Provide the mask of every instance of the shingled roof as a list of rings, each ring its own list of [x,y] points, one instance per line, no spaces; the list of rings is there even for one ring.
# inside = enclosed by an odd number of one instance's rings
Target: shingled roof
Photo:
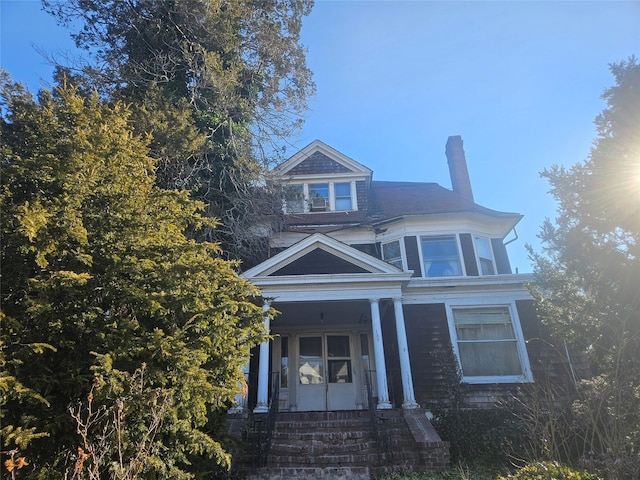
[[[522,215],[515,213],[501,212],[483,207],[455,192],[434,183],[412,182],[372,181],[369,193],[368,210],[339,212],[303,213],[291,214],[286,216],[286,223],[290,226],[333,225],[349,225],[365,223],[370,224],[405,216],[450,214],[459,213],[475,213],[497,218],[513,217],[519,219]]]

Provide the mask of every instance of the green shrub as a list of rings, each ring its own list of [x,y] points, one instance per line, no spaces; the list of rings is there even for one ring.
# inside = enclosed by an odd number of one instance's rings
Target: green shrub
[[[450,442],[452,461],[468,464],[503,465],[508,465],[511,453],[515,451],[521,451],[523,443],[526,439],[526,433],[521,420],[508,411],[498,408],[490,409],[455,409],[436,411],[433,424],[443,440]]]
[[[599,477],[585,471],[579,471],[563,465],[557,462],[535,462],[525,466],[513,475],[506,477],[498,477],[498,480],[587,480],[599,480]]]

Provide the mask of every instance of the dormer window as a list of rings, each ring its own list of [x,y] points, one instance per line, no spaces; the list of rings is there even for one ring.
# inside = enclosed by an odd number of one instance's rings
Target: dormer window
[[[283,185],[283,205],[285,213],[327,212],[328,211],[353,211],[358,210],[356,198],[356,181],[349,182],[336,182],[289,184]]]
[[[305,211],[305,197],[304,192],[303,185],[287,185],[283,187],[284,208],[286,213],[301,213]]]
[[[329,209],[329,183],[319,183],[317,184],[310,184],[308,187],[309,191],[309,195],[310,211],[314,212],[317,211],[325,211]]]
[[[351,183],[344,182],[346,183],[334,183],[335,195],[335,210],[341,211],[352,210]]]

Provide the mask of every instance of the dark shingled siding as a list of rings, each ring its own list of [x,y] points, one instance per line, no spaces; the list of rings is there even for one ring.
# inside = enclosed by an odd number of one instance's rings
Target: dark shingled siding
[[[320,152],[315,152],[293,168],[288,173],[288,175],[322,174],[335,173],[344,173],[352,171]]]
[[[510,274],[512,273],[510,264],[506,248],[501,238],[492,238],[491,242],[496,263],[497,273],[500,274]]]
[[[364,273],[367,273],[367,270],[344,260],[324,250],[317,248],[302,257],[283,267],[270,275],[271,276],[297,275],[318,274]]]

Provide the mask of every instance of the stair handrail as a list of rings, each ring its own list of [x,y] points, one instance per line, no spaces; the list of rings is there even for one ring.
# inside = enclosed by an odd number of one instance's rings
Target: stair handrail
[[[261,468],[267,464],[269,454],[273,439],[273,435],[279,411],[280,371],[270,372],[271,381],[271,393],[268,405],[268,413],[252,414],[250,442],[252,453],[252,463],[254,468]]]
[[[378,462],[381,466],[384,460],[391,461],[393,455],[390,444],[389,432],[386,423],[386,419],[380,416],[378,412],[377,406],[374,402],[373,392],[371,378],[371,374],[376,370],[367,370],[365,373],[365,380],[367,392],[369,418],[377,449]]]

